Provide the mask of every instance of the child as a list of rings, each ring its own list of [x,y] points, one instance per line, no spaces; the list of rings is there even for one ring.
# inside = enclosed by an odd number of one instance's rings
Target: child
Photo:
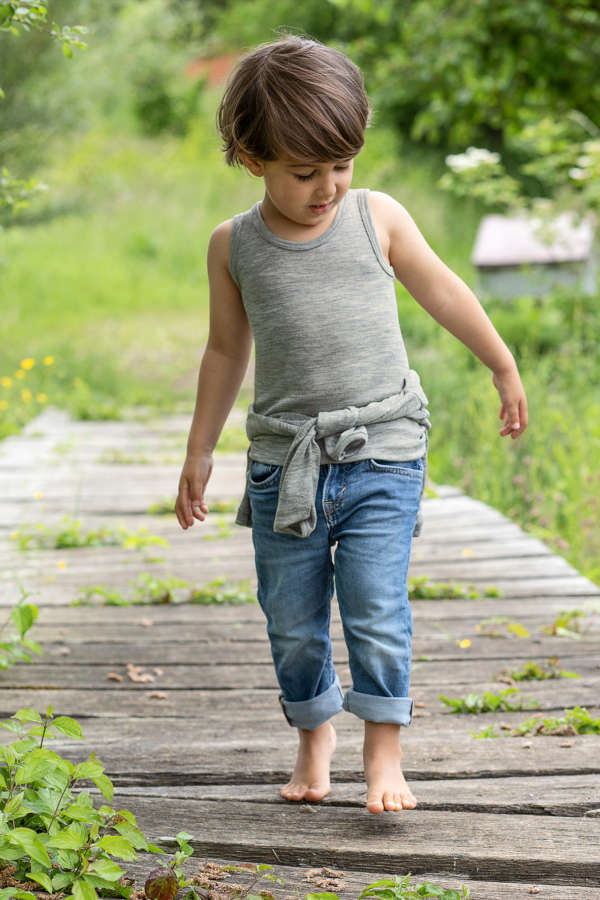
[[[397,277],[422,307],[489,367],[501,400],[502,436],[518,437],[528,424],[526,399],[515,361],[472,292],[434,253],[403,206],[386,193],[351,188],[354,157],[360,152],[371,114],[360,71],[345,55],[316,41],[287,34],[245,56],[231,75],[216,117],[228,165],[242,164],[265,183],[264,199],[219,225],[210,236],[207,260],[210,289],[210,331],[199,374],[197,397],[175,511],[183,530],[206,517],[205,487],[212,471],[213,451],[247,369],[253,338],[255,343],[255,395],[247,416],[249,446],[245,492],[235,522],[252,527],[260,604],[265,614],[283,713],[299,735],[298,759],[290,780],[279,792],[285,799],[317,801],[330,791],[329,765],[337,740],[331,717],[344,708],[364,720],[363,758],[368,791],[366,807],[372,813],[416,807],[416,801],[402,774],[399,730],[412,719],[409,689],[412,624],[406,581],[412,536],[420,532],[419,506],[425,482],[430,421],[418,374],[409,365],[398,320],[393,277]],[[348,650],[353,687],[343,694],[332,660],[329,630],[334,581]]]

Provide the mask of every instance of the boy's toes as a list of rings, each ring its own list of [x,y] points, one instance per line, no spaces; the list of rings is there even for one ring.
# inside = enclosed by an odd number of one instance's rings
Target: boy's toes
[[[414,809],[417,805],[417,801],[415,797],[409,789],[401,795],[401,804],[403,808],[410,809]]]
[[[372,813],[378,814],[383,812],[384,808],[381,791],[377,791],[373,790],[368,793],[366,804],[367,809]]]
[[[304,799],[314,802],[322,799],[330,790],[329,786],[314,782],[306,791],[304,795]]]
[[[383,795],[383,803],[385,810],[395,810],[402,809],[402,801],[399,794],[391,791],[386,791]]]

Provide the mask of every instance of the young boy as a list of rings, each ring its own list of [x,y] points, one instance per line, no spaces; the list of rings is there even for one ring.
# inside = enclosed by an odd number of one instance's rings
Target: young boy
[[[501,400],[502,436],[518,437],[528,424],[526,399],[515,361],[471,290],[434,254],[404,207],[384,192],[351,189],[354,157],[360,152],[371,113],[360,70],[344,55],[313,40],[288,35],[248,54],[232,74],[218,110],[218,122],[228,165],[241,164],[265,182],[264,200],[220,224],[211,235],[207,260],[210,288],[210,331],[199,374],[197,397],[175,511],[184,530],[209,512],[203,495],[213,467],[213,451],[247,369],[253,338],[256,352],[255,395],[247,416],[249,446],[246,488],[235,522],[252,527],[260,604],[265,614],[283,713],[299,735],[298,757],[291,779],[279,792],[285,799],[317,801],[330,791],[329,765],[337,740],[331,717],[344,708],[364,720],[364,764],[370,813],[416,807],[416,801],[402,774],[399,730],[412,720],[412,699],[408,696],[412,623],[406,580],[412,536],[420,533],[420,504],[426,477],[429,417],[418,374],[409,365],[398,320],[393,278],[398,278],[422,307],[489,367]],[[354,686],[343,694],[332,660],[329,627],[334,576]]]

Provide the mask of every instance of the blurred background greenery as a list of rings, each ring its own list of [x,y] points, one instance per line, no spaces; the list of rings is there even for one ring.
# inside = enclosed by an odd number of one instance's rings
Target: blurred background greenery
[[[502,152],[508,170],[516,172],[521,159],[509,140],[527,123],[545,115],[557,119],[574,109],[591,118],[600,106],[599,49],[600,14],[594,2],[472,0],[450,4],[436,0],[306,0],[301,4],[287,0],[60,0],[48,4],[48,22],[86,26],[86,49],[75,47],[67,60],[46,27],[0,31],[0,84],[3,88],[0,166],[15,179],[34,178],[48,187],[15,212],[8,203],[0,211],[0,438],[15,432],[49,403],[83,418],[116,418],[141,405],[150,411],[192,412],[197,373],[208,329],[208,292],[205,257],[209,234],[219,222],[252,205],[261,195],[261,182],[224,164],[213,119],[223,84],[213,83],[197,60],[235,56],[285,30],[319,38],[348,53],[362,68],[375,112],[365,148],[356,160],[354,185],[387,191],[405,205],[438,255],[470,285],[475,283],[470,257],[477,226],[486,208],[472,198],[454,198],[438,187],[447,155],[472,143]],[[411,364],[419,372],[431,410],[430,473],[435,482],[454,484],[505,513],[600,584],[600,446],[598,297],[562,288],[540,298],[486,299],[483,306],[517,359],[528,400],[530,425],[517,441],[499,438],[499,401],[488,370],[459,342],[439,326],[397,282],[399,317]],[[524,193],[540,193],[535,176],[520,176]],[[237,401],[245,408],[252,392],[247,386]]]

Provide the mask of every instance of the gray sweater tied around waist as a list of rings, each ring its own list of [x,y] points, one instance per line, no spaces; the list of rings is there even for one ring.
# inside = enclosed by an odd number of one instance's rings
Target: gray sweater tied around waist
[[[357,451],[362,451],[363,459],[368,439],[367,426],[407,417],[426,428],[422,498],[426,479],[428,434],[431,426],[426,405],[428,401],[421,387],[418,373],[410,368],[406,375],[403,388],[400,392],[362,406],[319,412],[315,417],[292,413],[269,416],[256,413],[250,403],[246,421],[246,432],[250,441],[265,435],[280,435],[288,446],[280,478],[278,502],[273,531],[304,537],[310,536],[316,525],[315,497],[318,485],[322,452],[317,440],[322,438],[328,457],[341,464],[349,457],[356,458]],[[248,491],[251,460],[249,447],[246,470],[246,488],[235,519],[236,524],[252,527],[252,520]],[[420,507],[412,535],[418,536],[422,523],[422,515]]]

